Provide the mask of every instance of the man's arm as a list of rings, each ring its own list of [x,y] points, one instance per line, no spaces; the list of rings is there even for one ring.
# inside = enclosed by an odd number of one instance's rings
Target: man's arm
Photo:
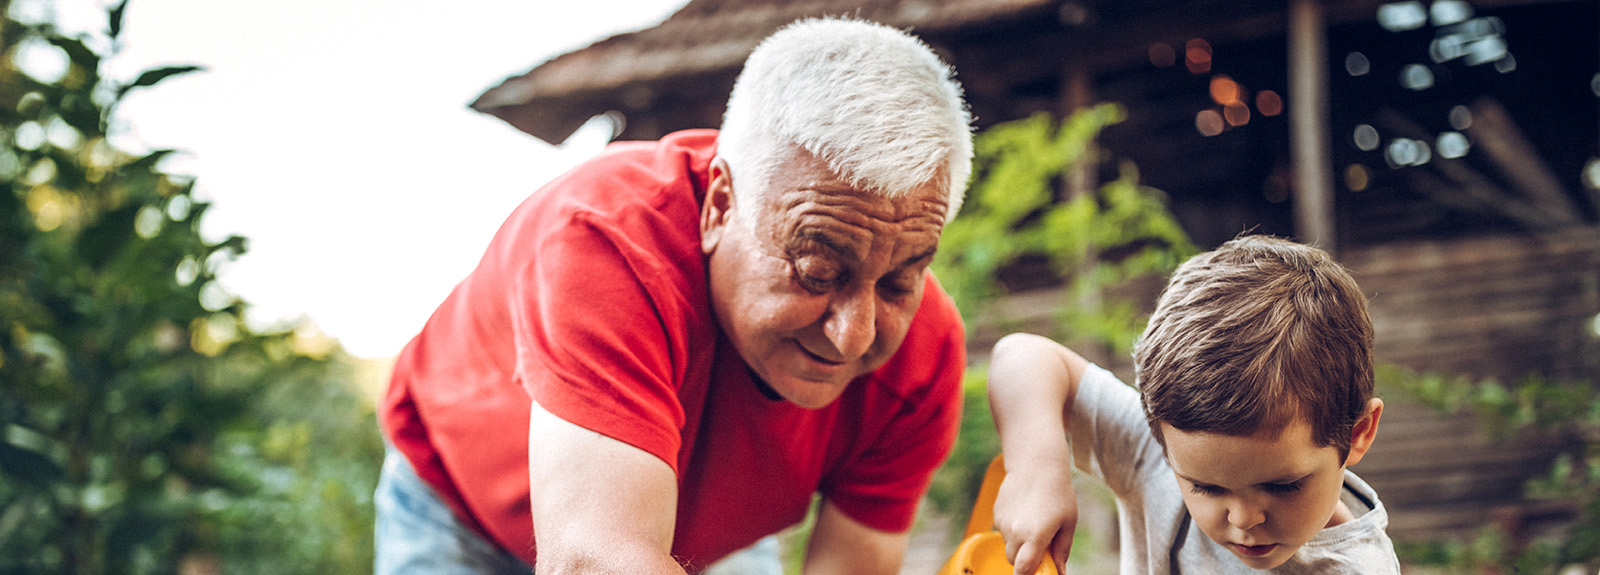
[[[899,572],[909,542],[909,533],[894,533],[876,530],[852,519],[825,499],[811,535],[803,568],[803,575],[893,575]]]
[[[1006,553],[1018,575],[1033,573],[1040,562],[1049,558],[1062,571],[1070,550],[1077,519],[1075,492],[1072,483],[1073,462],[1068,437],[1073,400],[1088,363],[1083,358],[1047,338],[1029,334],[1011,334],[996,342],[989,367],[988,395],[1005,457],[1006,475],[994,507],[995,524],[1006,540]]]
[[[671,468],[662,460],[642,450],[561,419],[534,403],[530,419],[529,448],[531,502],[536,551],[536,571],[541,574],[625,574],[684,575],[685,571],[671,556],[677,501],[677,480]]]

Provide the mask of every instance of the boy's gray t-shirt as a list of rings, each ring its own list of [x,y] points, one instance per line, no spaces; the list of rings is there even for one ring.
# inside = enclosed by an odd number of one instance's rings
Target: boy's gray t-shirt
[[[1076,467],[1103,480],[1117,496],[1120,525],[1120,571],[1124,574],[1262,574],[1244,564],[1231,552],[1209,538],[1195,524],[1183,502],[1180,487],[1146,421],[1138,391],[1120,382],[1113,374],[1097,366],[1090,366],[1078,387],[1072,411],[1070,436]],[[1318,532],[1287,562],[1267,572],[1281,574],[1399,574],[1399,564],[1386,531],[1388,514],[1372,488],[1346,469],[1344,498],[1356,519]]]

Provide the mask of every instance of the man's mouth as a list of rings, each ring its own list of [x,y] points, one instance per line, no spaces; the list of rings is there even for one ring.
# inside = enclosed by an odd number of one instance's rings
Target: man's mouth
[[[808,349],[804,345],[796,344],[807,357],[816,362],[830,366],[837,366],[845,364],[847,362],[840,360],[833,360],[815,353]]]

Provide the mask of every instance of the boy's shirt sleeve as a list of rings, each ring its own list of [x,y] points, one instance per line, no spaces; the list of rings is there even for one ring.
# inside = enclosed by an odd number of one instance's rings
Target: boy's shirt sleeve
[[[1152,434],[1146,420],[1138,390],[1120,381],[1110,372],[1096,365],[1090,365],[1079,384],[1072,408],[1069,436],[1075,464],[1080,470],[1100,478],[1119,497],[1131,495],[1162,468],[1164,451]]]

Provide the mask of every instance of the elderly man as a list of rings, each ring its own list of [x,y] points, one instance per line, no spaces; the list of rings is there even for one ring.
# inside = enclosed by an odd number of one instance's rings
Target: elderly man
[[[944,225],[958,211],[971,161],[970,119],[950,70],[920,40],[866,21],[800,21],[771,36],[750,56],[732,94],[722,129],[673,133],[656,142],[622,143],[547,185],[521,205],[500,229],[477,268],[459,285],[400,356],[380,416],[391,450],[378,491],[378,573],[526,573],[535,563],[540,573],[691,573],[803,520],[817,495],[821,502],[804,566],[808,574],[892,574],[900,568],[917,502],[953,443],[959,417],[964,344],[959,315],[928,271]]]

